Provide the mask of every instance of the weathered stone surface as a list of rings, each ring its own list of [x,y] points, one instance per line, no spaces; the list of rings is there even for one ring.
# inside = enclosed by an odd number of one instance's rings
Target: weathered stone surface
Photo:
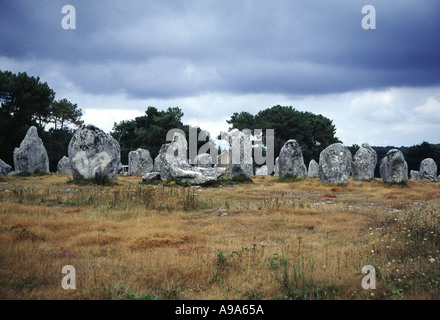
[[[193,184],[205,184],[216,180],[226,173],[226,168],[219,168],[221,167],[212,168],[194,167],[188,164],[187,155],[187,142],[185,136],[179,132],[175,132],[171,143],[162,146],[160,153],[160,171],[161,179],[169,181],[176,180]]]
[[[15,171],[16,173],[25,172],[33,174],[34,173],[49,173],[49,159],[45,148],[42,141],[38,135],[37,129],[35,126],[31,126],[28,130],[26,135],[24,139],[21,143],[19,148],[15,148],[13,155]]]
[[[380,175],[385,183],[399,183],[403,181],[408,180],[408,166],[403,154],[400,150],[396,149],[390,149],[387,154],[381,161],[380,166]]]
[[[268,174],[268,169],[267,165],[264,165],[256,169],[256,171],[255,175],[258,176],[264,176]]]
[[[120,160],[120,147],[118,142],[110,135],[93,125],[83,125],[76,131],[71,140],[68,147],[68,155],[71,160],[72,168],[72,173],[75,178],[88,179],[94,178],[96,174],[112,179],[116,178],[118,171]]]
[[[318,174],[321,182],[328,184],[346,184],[348,181],[350,176],[352,163],[352,157],[350,152],[347,147],[340,143],[336,143],[329,146],[321,152],[319,160],[319,170]]]
[[[202,154],[197,155],[194,160],[195,166],[200,167],[207,168],[211,168],[212,166],[212,158],[210,154],[206,153],[202,153]]]
[[[57,173],[60,174],[66,174],[70,175],[73,173],[70,159],[68,157],[64,156],[63,157],[63,158],[59,160],[59,161],[57,165]]]
[[[138,148],[137,150],[129,152],[128,158],[129,164],[128,174],[131,176],[142,176],[146,173],[153,172],[154,163],[149,151],[144,149]]]
[[[437,165],[435,161],[431,158],[426,158],[420,163],[419,176],[420,179],[427,179],[431,181],[431,182],[435,182],[438,181],[437,176]]]
[[[215,167],[220,167],[227,168],[229,165],[230,158],[229,154],[229,150],[223,150],[217,157],[217,164],[215,164]]]
[[[145,173],[142,177],[142,180],[145,182],[151,182],[156,180],[160,180],[160,173],[158,172],[147,172],[149,173]]]
[[[0,158],[0,175],[6,175],[4,176],[8,175],[11,171],[12,173],[12,167],[6,163],[2,160]]]
[[[413,170],[411,170],[410,173],[410,179],[417,180],[419,180],[419,171]]]
[[[227,135],[227,140],[230,147],[228,172],[230,180],[231,179],[237,176],[243,175],[247,177],[253,176],[253,168],[252,149],[252,145],[251,136],[249,132],[243,132],[237,129],[232,129]]]
[[[302,150],[299,144],[296,140],[291,139],[286,142],[280,151],[278,162],[278,170],[280,178],[284,178],[287,175],[293,175],[297,177],[305,177],[307,174],[307,170],[303,157]]]
[[[308,171],[308,177],[310,178],[314,178],[319,176],[319,164],[313,159],[309,162]]]
[[[367,143],[363,143],[362,145],[353,157],[352,170],[353,180],[369,180],[374,178],[374,174],[378,159],[376,151]]]

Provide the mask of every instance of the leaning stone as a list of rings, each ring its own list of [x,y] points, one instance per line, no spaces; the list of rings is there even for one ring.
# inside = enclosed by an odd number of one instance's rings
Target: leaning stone
[[[299,144],[296,140],[291,139],[286,142],[280,151],[278,163],[278,169],[280,178],[283,178],[290,174],[300,178],[301,177],[305,177],[307,174],[307,169],[304,163],[302,150]]]
[[[313,159],[309,162],[308,173],[308,177],[310,178],[314,178],[319,176],[319,164]]]
[[[65,156],[63,156],[63,158],[59,160],[59,161],[57,165],[57,173],[59,174],[63,174],[72,175],[72,169],[71,162],[69,158]]]
[[[391,149],[381,161],[380,168],[380,175],[385,183],[399,183],[408,180],[408,166],[403,154],[400,150],[396,149]]]
[[[367,143],[363,143],[360,149],[356,153],[353,158],[352,168],[353,180],[369,180],[374,178],[374,174],[378,159],[376,151]]]
[[[32,174],[35,173],[49,173],[49,159],[45,148],[42,141],[38,135],[37,129],[35,126],[31,126],[28,130],[26,135],[24,139],[21,143],[19,148],[15,148],[13,155],[15,171],[18,173],[25,172]]]
[[[7,176],[11,171],[12,173],[12,167],[6,163],[2,160],[0,158],[0,175],[4,175]]]
[[[148,150],[138,148],[137,150],[129,152],[128,159],[129,163],[128,164],[129,168],[128,169],[128,174],[131,176],[141,176],[145,174],[153,171],[154,163]]]
[[[320,155],[319,162],[319,170],[318,174],[321,182],[328,184],[347,184],[350,176],[351,171],[352,159],[351,153],[347,147],[340,143],[334,143],[322,151]]]
[[[68,155],[71,160],[72,167],[72,171],[74,178],[89,179],[93,178],[97,175],[105,176],[111,179],[116,178],[118,171],[120,160],[120,148],[119,144],[112,136],[107,134],[102,130],[93,125],[83,125],[76,131],[71,140],[68,147]]]
[[[419,171],[413,170],[411,170],[410,173],[410,179],[415,180],[419,180]]]
[[[435,161],[431,158],[426,158],[421,162],[419,172],[419,178],[422,179],[427,179],[431,181],[431,182],[435,182],[438,181],[437,176],[437,165]]]

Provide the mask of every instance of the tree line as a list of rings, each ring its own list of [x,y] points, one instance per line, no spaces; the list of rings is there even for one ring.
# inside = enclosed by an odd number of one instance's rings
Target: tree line
[[[67,154],[68,145],[77,127],[83,123],[81,108],[66,99],[55,100],[55,93],[45,82],[41,82],[39,77],[29,76],[26,72],[15,74],[9,71],[0,71],[0,159],[13,166],[13,149],[18,147],[30,126],[36,126],[46,148],[50,161],[50,171],[55,172],[58,161]],[[260,111],[254,115],[245,111],[233,113],[228,121],[229,129],[262,129],[264,142],[266,129],[274,129],[275,133],[274,154],[277,156],[285,142],[290,139],[296,139],[301,146],[306,165],[312,159],[318,161],[320,152],[332,143],[341,142],[336,136],[336,127],[331,120],[321,115],[299,111],[291,106],[277,105]],[[121,149],[121,163],[128,164],[128,152],[141,148],[148,149],[153,159],[157,156],[161,147],[166,141],[166,133],[172,129],[182,129],[188,137],[190,126],[181,122],[185,113],[178,107],[171,107],[165,110],[160,110],[150,105],[143,115],[132,120],[125,120],[114,124],[110,134],[119,142]],[[440,144],[432,144],[425,141],[421,144],[409,147],[398,147],[404,154],[410,170],[418,170],[421,160],[431,157],[440,165]],[[386,155],[387,151],[396,147],[373,147],[377,152],[379,161]],[[198,141],[198,149],[209,140],[214,148],[217,146],[209,136],[207,141]],[[359,146],[353,145],[348,147],[354,156]],[[197,134],[205,130],[197,128]]]

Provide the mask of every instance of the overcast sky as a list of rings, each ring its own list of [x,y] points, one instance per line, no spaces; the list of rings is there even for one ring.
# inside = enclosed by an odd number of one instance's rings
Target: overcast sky
[[[215,135],[229,127],[226,121],[234,112],[247,111],[253,114],[279,104],[323,115],[331,119],[337,128],[337,135],[346,145],[368,143],[377,146],[409,146],[423,142],[440,143],[440,0],[295,0],[277,1],[241,0],[157,1],[0,0],[0,69],[37,75],[56,92],[56,100],[66,98],[82,108],[85,122],[96,124],[108,133],[115,122],[130,119],[143,114],[148,106],[164,109],[177,106],[184,111],[183,122],[209,130]],[[73,5],[76,10],[76,29],[65,30],[62,25],[64,5]],[[376,29],[362,29],[362,20],[367,14],[361,12],[364,5],[373,5],[376,12]]]

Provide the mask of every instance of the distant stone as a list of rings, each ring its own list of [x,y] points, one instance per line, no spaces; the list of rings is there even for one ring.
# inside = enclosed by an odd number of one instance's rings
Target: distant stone
[[[72,175],[73,173],[70,159],[68,157],[64,156],[63,157],[63,158],[59,160],[59,161],[57,165],[57,173],[59,174],[63,174]]]
[[[197,155],[194,160],[195,166],[200,167],[207,168],[211,168],[212,166],[212,158],[210,154],[206,153],[202,153],[202,154]]]
[[[119,144],[113,137],[94,125],[83,125],[76,131],[71,140],[68,147],[68,155],[71,160],[72,168],[72,173],[75,178],[88,179],[94,178],[96,175],[105,176],[111,179],[116,178],[118,171],[120,160],[120,148]]]
[[[11,171],[12,173],[12,167],[6,163],[2,160],[0,158],[0,175],[2,175],[7,176]]]
[[[396,149],[391,149],[381,161],[380,166],[380,175],[385,183],[399,183],[408,180],[408,166],[403,154],[400,150]]]
[[[319,165],[313,158],[309,163],[308,170],[308,174],[307,174],[309,178],[314,178],[319,176]]]
[[[24,139],[21,143],[19,148],[15,148],[13,153],[14,165],[16,173],[26,172],[31,174],[36,173],[49,173],[49,159],[45,148],[42,141],[38,135],[37,129],[35,126],[31,126],[28,130],[26,135]]]
[[[427,179],[431,181],[431,182],[435,182],[438,181],[437,176],[437,165],[435,161],[431,158],[426,158],[421,162],[419,172],[419,178],[422,179]]]
[[[411,170],[410,173],[410,179],[417,180],[419,180],[419,171],[413,170]]]
[[[262,167],[256,169],[256,171],[255,175],[258,176],[264,176],[268,174],[268,169],[267,165],[265,165],[261,166]]]
[[[129,152],[128,159],[128,175],[133,176],[142,176],[146,173],[153,172],[154,163],[149,151],[144,149],[138,148],[137,150]]]
[[[292,175],[298,177],[305,177],[307,174],[307,169],[304,163],[303,155],[302,150],[299,144],[296,140],[291,139],[286,142],[280,151],[278,163],[278,167],[279,177],[282,178],[286,177],[288,175]]]
[[[378,159],[376,151],[367,143],[363,143],[362,145],[356,153],[353,158],[352,168],[353,180],[369,180],[374,178],[374,174]]]
[[[352,157],[350,152],[347,147],[340,143],[334,143],[322,151],[319,158],[319,170],[318,174],[321,182],[328,184],[347,184],[350,176],[352,163]]]

